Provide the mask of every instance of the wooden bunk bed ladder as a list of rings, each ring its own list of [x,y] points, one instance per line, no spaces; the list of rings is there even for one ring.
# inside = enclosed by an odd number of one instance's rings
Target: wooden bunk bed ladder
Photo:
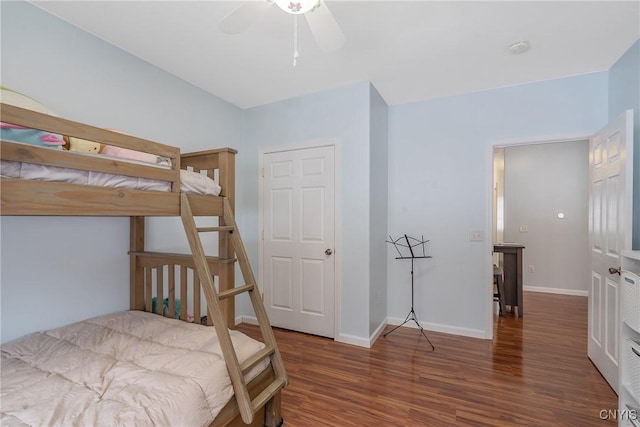
[[[243,422],[250,425],[257,410],[279,398],[279,392],[288,382],[282,358],[261,297],[242,241],[228,199],[223,197],[223,215],[220,227],[209,227],[197,228],[187,194],[183,193],[181,197],[181,218],[192,253],[196,271],[199,277],[213,323],[220,341],[221,348],[235,393],[239,409]],[[266,347],[255,354],[241,364],[238,361],[224,317],[220,302],[248,291]],[[228,233],[246,284],[219,292],[215,288],[212,274],[199,236],[199,232],[209,232]],[[275,380],[252,400],[249,395],[244,376],[249,370],[267,357],[269,358],[275,374]]]

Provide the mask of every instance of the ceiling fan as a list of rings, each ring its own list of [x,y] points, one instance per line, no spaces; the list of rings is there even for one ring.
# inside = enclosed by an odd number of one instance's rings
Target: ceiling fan
[[[227,34],[237,34],[246,30],[275,3],[284,12],[294,15],[294,66],[297,56],[297,15],[304,15],[319,48],[326,52],[335,51],[343,45],[345,40],[344,34],[332,14],[323,0],[261,0],[259,1],[247,1],[221,19],[218,25],[220,30]]]

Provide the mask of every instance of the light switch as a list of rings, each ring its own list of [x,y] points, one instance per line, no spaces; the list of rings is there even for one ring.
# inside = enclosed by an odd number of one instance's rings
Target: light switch
[[[522,225],[519,227],[519,231],[522,233],[527,233],[528,231],[528,226],[526,225]]]

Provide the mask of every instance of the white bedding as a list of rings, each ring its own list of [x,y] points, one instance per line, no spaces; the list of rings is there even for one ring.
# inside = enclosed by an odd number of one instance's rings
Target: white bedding
[[[45,332],[31,334],[1,346],[0,424],[4,426],[90,426],[113,425],[140,426],[188,426],[209,425],[234,393],[214,328],[189,323],[139,311],[128,311],[98,317]],[[231,335],[239,361],[243,361],[263,347],[261,343],[233,329]],[[247,376],[248,382],[267,366],[268,360],[252,369]]]
[[[58,182],[109,187],[169,192],[171,190],[170,185],[167,181],[140,178],[74,169],[4,160],[0,160],[0,175],[13,178]],[[204,175],[191,171],[181,170],[181,191],[191,194],[210,195],[218,196],[222,189],[215,181]],[[137,162],[148,166],[149,164]],[[123,161],[120,157],[118,160]]]

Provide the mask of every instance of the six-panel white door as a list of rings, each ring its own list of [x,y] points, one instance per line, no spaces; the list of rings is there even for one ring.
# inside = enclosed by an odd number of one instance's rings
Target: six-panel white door
[[[621,263],[620,252],[625,249],[631,249],[632,228],[632,161],[633,157],[632,134],[632,112],[627,111],[596,134],[590,141],[589,237],[591,257],[591,282],[589,291],[588,322],[588,356],[614,390],[618,390],[619,329],[619,275],[610,273],[609,268],[619,268]]]
[[[263,163],[263,278],[264,300],[269,317],[273,326],[334,338],[334,305],[335,257],[334,253],[335,191],[335,163],[333,145],[263,154]]]

